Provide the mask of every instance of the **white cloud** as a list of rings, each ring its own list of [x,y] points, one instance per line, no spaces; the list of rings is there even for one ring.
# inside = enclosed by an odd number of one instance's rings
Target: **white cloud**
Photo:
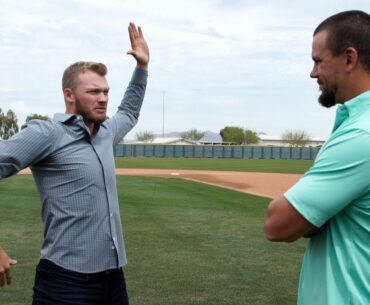
[[[356,7],[347,1],[292,1],[208,0],[202,1],[138,0],[134,1],[112,0],[72,0],[58,1],[36,0],[32,1],[2,0],[0,14],[0,64],[2,68],[0,83],[0,107],[4,109],[12,108],[22,122],[29,113],[35,112],[52,116],[55,111],[65,111],[60,84],[64,67],[77,60],[95,60],[105,62],[109,68],[108,78],[111,87],[110,116],[114,113],[134,67],[134,60],[124,55],[129,48],[127,25],[131,20],[141,25],[151,50],[150,78],[140,121],[132,134],[139,130],[161,132],[163,92],[165,90],[165,119],[167,131],[195,128],[217,131],[227,125],[243,126],[277,135],[287,129],[302,129],[315,136],[324,136],[330,133],[333,111],[319,108],[316,101],[318,93],[315,82],[309,79],[311,64],[310,54],[312,31],[321,20],[336,12],[352,8],[368,10],[368,1],[356,0]]]

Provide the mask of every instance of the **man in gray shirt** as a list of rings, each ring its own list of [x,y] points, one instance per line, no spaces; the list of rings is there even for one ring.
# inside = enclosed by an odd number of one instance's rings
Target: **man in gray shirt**
[[[41,258],[36,270],[33,300],[34,305],[49,304],[101,304],[129,304],[122,267],[126,264],[126,257],[121,224],[116,186],[113,148],[136,124],[144,97],[147,79],[147,71],[149,60],[149,50],[140,28],[130,22],[129,33],[132,49],[126,53],[136,58],[137,66],[117,112],[113,117],[107,119],[106,114],[109,87],[105,76],[108,70],[104,64],[93,62],[78,62],[65,69],[62,84],[67,113],[55,115],[53,119],[47,121],[33,120],[23,127],[22,131],[6,141],[0,141],[0,179],[13,175],[25,167],[31,168],[41,198],[44,229],[44,240],[41,250]],[[9,257],[4,250],[0,248],[0,286],[11,283],[11,266],[17,262]]]

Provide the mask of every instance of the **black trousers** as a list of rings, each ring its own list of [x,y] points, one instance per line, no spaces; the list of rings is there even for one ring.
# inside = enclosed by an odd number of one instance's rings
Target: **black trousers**
[[[33,305],[127,305],[129,304],[124,274],[122,268],[118,269],[113,269],[97,273],[88,274],[71,271],[58,266],[50,261],[42,259],[37,266],[35,279],[33,299]]]

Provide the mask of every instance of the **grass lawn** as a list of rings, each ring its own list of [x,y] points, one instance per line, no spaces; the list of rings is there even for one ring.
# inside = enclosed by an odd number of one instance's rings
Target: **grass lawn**
[[[121,168],[153,168],[176,169],[187,169],[210,170],[244,171],[255,172],[287,173],[303,173],[308,170],[311,165],[312,167],[313,161],[311,160],[294,160],[260,159],[226,159],[208,158],[204,159],[200,158],[136,158],[116,157],[116,167]]]
[[[263,227],[268,199],[235,192],[207,185],[176,179],[145,177],[117,177],[128,259],[128,264],[125,270],[130,298],[132,305],[270,305],[284,305],[295,304],[299,271],[305,244],[304,240],[291,244],[277,244],[266,241],[263,232]],[[0,230],[1,234],[0,243],[12,257],[18,259],[18,264],[14,269],[14,282],[12,286],[0,289],[0,305],[31,304],[34,268],[38,260],[42,234],[39,199],[31,176],[18,176],[0,181]]]

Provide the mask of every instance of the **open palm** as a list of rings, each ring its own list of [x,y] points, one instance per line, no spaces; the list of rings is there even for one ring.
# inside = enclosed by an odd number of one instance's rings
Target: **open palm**
[[[127,54],[131,55],[136,59],[138,67],[140,68],[147,69],[150,55],[148,46],[145,40],[140,25],[137,29],[135,24],[131,22],[128,28],[131,45],[131,50],[128,51]]]

